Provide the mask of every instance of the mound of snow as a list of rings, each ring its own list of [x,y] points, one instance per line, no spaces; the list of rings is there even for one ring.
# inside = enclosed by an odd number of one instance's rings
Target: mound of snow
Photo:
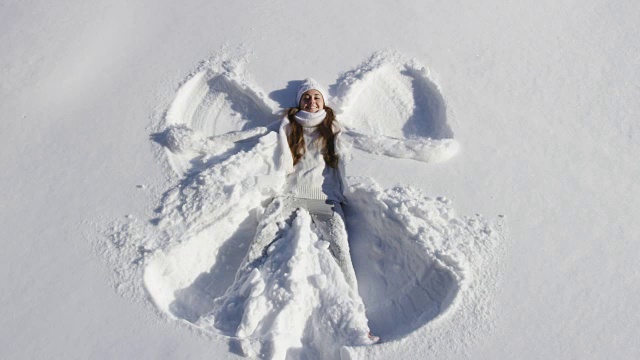
[[[166,115],[165,128],[153,138],[164,147],[171,173],[180,180],[162,195],[151,235],[130,237],[114,228],[113,238],[144,251],[134,264],[116,249],[105,253],[119,268],[120,283],[139,283],[134,274],[144,273],[144,286],[158,308],[171,318],[185,321],[193,326],[239,343],[245,355],[283,359],[289,356],[331,359],[349,355],[348,347],[367,344],[367,329],[387,341],[409,337],[438,318],[444,318],[459,308],[474,311],[464,300],[465,296],[481,305],[488,294],[473,292],[473,272],[491,267],[492,258],[474,256],[478,249],[490,249],[498,239],[490,224],[479,216],[473,218],[457,217],[447,199],[433,199],[412,188],[381,189],[373,179],[346,178],[352,185],[345,210],[351,254],[359,284],[359,295],[350,289],[322,239],[316,235],[307,212],[300,209],[292,220],[260,220],[272,198],[281,194],[285,178],[280,162],[281,154],[273,124],[275,106],[242,70],[243,59],[217,58],[205,63],[195,74],[185,81]],[[348,145],[373,154],[431,162],[445,161],[459,149],[446,122],[445,104],[426,68],[395,53],[379,53],[344,75],[332,89],[335,95],[331,100],[340,113],[340,120],[346,127],[343,138]],[[267,259],[261,266],[243,267],[243,259],[257,229],[265,225],[282,227],[281,238],[270,247]],[[360,109],[378,109],[369,117]]]
[[[360,65],[342,75],[334,86],[336,95],[330,100],[330,104],[335,104],[340,120],[349,127],[375,135],[381,135],[404,139],[430,138],[435,139],[453,139],[453,132],[447,122],[446,104],[438,86],[431,78],[430,70],[413,59],[408,59],[398,53],[385,51],[374,54]]]
[[[312,227],[311,216],[302,208],[296,214],[290,226],[285,220],[289,216],[283,213],[263,219],[258,227],[279,226],[282,230],[281,235],[268,249],[268,256],[256,266],[251,265],[240,269],[235,281],[225,294],[214,301],[214,310],[197,322],[198,326],[241,339],[245,355],[279,359],[285,359],[294,351],[298,358],[334,359],[339,357],[340,349],[345,345],[362,345],[371,343],[367,336],[368,328],[361,298],[350,287],[328,249],[329,243],[318,236]]]

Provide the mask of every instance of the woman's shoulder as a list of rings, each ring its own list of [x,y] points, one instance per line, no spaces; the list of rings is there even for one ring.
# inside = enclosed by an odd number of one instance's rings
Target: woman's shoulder
[[[334,134],[338,134],[342,132],[344,129],[343,127],[337,119],[332,122],[332,129]]]
[[[287,108],[281,116],[280,119],[280,124],[286,124],[290,123],[289,113],[288,115],[289,108],[288,110]]]
[[[288,135],[290,130],[290,121],[287,115],[288,114],[286,114],[282,116],[280,121],[278,123],[278,131]]]

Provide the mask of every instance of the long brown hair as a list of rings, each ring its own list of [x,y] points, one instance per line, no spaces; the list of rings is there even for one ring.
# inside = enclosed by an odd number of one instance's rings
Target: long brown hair
[[[334,169],[338,167],[339,156],[336,154],[335,143],[335,138],[337,134],[333,130],[334,121],[336,120],[334,111],[329,107],[325,106],[326,116],[320,125],[318,125],[319,136],[316,141],[320,141],[323,157],[326,164]],[[288,135],[288,142],[293,158],[294,167],[305,154],[305,143],[303,135],[303,127],[296,121],[295,116],[300,109],[298,108],[289,108],[286,113],[290,123],[290,131]]]

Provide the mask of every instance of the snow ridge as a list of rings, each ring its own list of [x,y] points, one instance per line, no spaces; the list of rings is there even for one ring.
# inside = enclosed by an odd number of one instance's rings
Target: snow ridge
[[[408,59],[396,52],[382,51],[376,53],[357,67],[343,74],[332,88],[336,95],[331,100],[331,104],[335,104],[341,122],[350,127],[375,135],[382,135],[407,139],[429,138],[434,139],[453,139],[453,132],[447,122],[446,104],[438,86],[431,78],[431,71],[413,59]]]
[[[105,255],[118,262],[120,283],[140,282],[132,274],[144,272],[143,285],[158,309],[170,318],[185,321],[195,327],[237,343],[244,355],[269,359],[302,358],[332,359],[392,348],[397,341],[423,334],[436,320],[455,316],[458,308],[465,310],[463,320],[469,324],[484,319],[484,313],[474,310],[487,302],[488,293],[474,291],[474,272],[493,268],[494,256],[474,257],[478,249],[489,255],[499,239],[491,224],[479,216],[472,218],[457,218],[448,199],[433,199],[412,188],[381,189],[373,179],[346,178],[352,184],[345,209],[351,253],[359,283],[359,295],[350,290],[336,264],[311,225],[308,212],[301,210],[291,219],[262,217],[266,207],[281,191],[286,177],[278,163],[280,155],[273,123],[275,106],[243,71],[244,58],[222,55],[211,59],[183,83],[166,115],[164,130],[152,136],[164,149],[172,172],[180,180],[162,195],[152,231],[133,237],[115,227],[112,239],[124,238],[129,248],[142,247],[144,253],[134,264],[116,247]],[[429,78],[429,70],[395,53],[381,52],[346,74],[332,87],[340,121],[347,127],[345,138],[355,148],[378,155],[418,160],[427,163],[444,161],[456,154],[458,146],[446,121],[446,107],[436,85]],[[268,259],[258,267],[240,267],[258,227],[280,226],[280,240],[270,247]],[[370,349],[366,335],[369,327],[386,342]],[[380,116],[367,117],[359,110],[367,107]],[[467,326],[461,333],[471,337],[475,327]],[[465,303],[465,298],[473,298],[476,305]]]
[[[278,221],[272,215],[262,221],[258,227],[280,225],[283,235],[268,248],[268,255],[259,267],[246,267],[239,272],[234,282],[225,295],[215,300],[214,311],[199,320],[196,325],[239,338],[245,355],[253,357],[257,355],[261,357],[283,359],[296,352],[296,358],[336,359],[343,345],[363,345],[371,342],[367,337],[367,321],[364,314],[364,306],[359,296],[352,291],[342,275],[341,271],[328,250],[329,243],[318,236],[312,227],[310,215],[303,209],[297,211],[290,225],[282,218]]]

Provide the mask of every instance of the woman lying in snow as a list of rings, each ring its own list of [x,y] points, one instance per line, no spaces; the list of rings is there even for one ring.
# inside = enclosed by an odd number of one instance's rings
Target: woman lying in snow
[[[344,215],[341,204],[345,202],[346,188],[344,166],[348,157],[346,144],[370,153],[430,162],[446,160],[457,151],[457,143],[451,139],[434,140],[429,138],[403,139],[363,134],[338,126],[332,109],[325,105],[325,92],[311,79],[301,85],[296,98],[297,107],[289,109],[281,122],[269,126],[204,138],[183,125],[170,128],[166,134],[166,145],[175,153],[192,152],[215,155],[233,149],[235,142],[259,137],[258,144],[202,171],[198,177],[206,186],[185,187],[177,201],[181,204],[200,204],[187,207],[167,204],[167,208],[176,208],[181,218],[189,219],[190,224],[205,223],[218,230],[227,226],[225,220],[245,214],[249,207],[270,201],[260,220],[253,240],[237,272],[233,283],[222,296],[216,297],[208,313],[196,314],[197,325],[241,340],[245,354],[274,353],[274,358],[285,358],[286,349],[301,349],[326,352],[330,349],[337,351],[342,345],[363,345],[375,343],[379,339],[370,334],[350,255]],[[198,293],[189,293],[186,299],[176,300],[174,309],[185,309],[188,313],[191,303],[198,303]],[[158,268],[148,274],[165,274],[165,270]],[[275,176],[276,181],[268,181],[269,176]],[[335,358],[332,353],[326,358]]]
[[[277,326],[265,324],[271,316],[265,314],[281,313],[286,304],[319,301],[323,299],[303,299],[304,286],[292,285],[288,272],[311,273],[318,271],[325,277],[314,277],[317,288],[334,287],[324,295],[324,304],[343,308],[330,315],[346,335],[341,337],[354,345],[363,345],[378,342],[379,338],[371,334],[367,325],[362,300],[358,294],[357,282],[350,256],[344,214],[341,205],[345,200],[344,168],[340,156],[340,129],[332,109],[326,106],[321,88],[315,81],[308,79],[299,88],[296,99],[298,107],[288,109],[280,124],[278,132],[278,146],[282,157],[281,165],[287,175],[282,194],[275,197],[266,209],[258,226],[257,232],[239,269],[234,284],[223,297],[216,299],[216,306],[208,318],[201,319],[200,323],[211,322],[214,327],[236,333],[239,338],[264,337],[265,327],[272,332],[280,332]],[[316,250],[312,248],[311,252],[328,250],[339,270],[333,273],[327,285],[326,273],[332,273],[325,264],[312,265],[305,263],[294,269],[291,261],[305,255],[297,255],[295,247],[284,243],[291,242],[301,243],[300,236],[304,237],[304,224],[293,224],[294,219],[303,219],[309,214],[310,222],[309,227],[325,249]],[[263,306],[251,299],[263,294],[265,286],[281,287],[287,293],[298,291],[299,300],[283,299],[279,295],[265,300]],[[299,317],[302,310],[288,316]],[[286,233],[298,233],[293,238]],[[298,319],[289,319],[290,325]],[[341,277],[337,284],[332,281]],[[277,334],[267,335],[273,339]],[[305,214],[301,214],[299,209],[304,209]],[[291,252],[284,255],[277,252]],[[289,283],[276,285],[281,282]]]
[[[339,157],[337,144],[340,131],[333,110],[325,105],[323,93],[319,90],[320,86],[311,79],[307,79],[299,88],[297,96],[298,108],[290,108],[282,121],[279,131],[280,146],[287,146],[283,151],[285,164],[293,164],[286,169],[288,173],[283,195],[274,199],[265,214],[273,213],[274,208],[283,207],[282,211],[292,214],[297,208],[303,208],[309,212],[314,224],[323,238],[330,243],[329,249],[340,266],[348,284],[357,291],[356,277],[350,259],[342,208],[340,204],[345,201],[344,192],[346,187],[343,176],[344,168]],[[266,250],[277,234],[259,231],[251,246],[245,261],[252,262],[259,261],[266,254]]]
[[[279,212],[286,217],[293,217],[295,211],[300,208],[305,209],[310,215],[314,226],[321,240],[328,242],[328,249],[338,264],[346,282],[356,295],[358,290],[355,272],[350,258],[344,214],[341,204],[345,202],[344,192],[346,188],[344,177],[344,164],[341,160],[339,138],[341,130],[332,109],[325,104],[324,92],[319,84],[311,79],[307,79],[299,88],[296,99],[298,107],[290,108],[282,120],[279,131],[279,145],[287,149],[282,149],[287,176],[283,195],[275,198],[265,212],[265,216],[269,216],[275,212]],[[267,250],[271,244],[279,239],[276,227],[265,227],[259,229],[244,261],[251,268],[257,267],[267,255]],[[367,337],[373,343],[380,341],[378,337],[371,334],[367,328]]]

